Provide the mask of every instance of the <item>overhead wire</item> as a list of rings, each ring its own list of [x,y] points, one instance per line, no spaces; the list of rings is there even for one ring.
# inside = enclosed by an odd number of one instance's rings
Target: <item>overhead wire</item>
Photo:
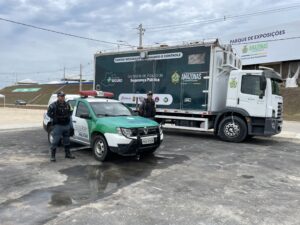
[[[191,22],[187,22],[175,24],[170,24],[154,26],[145,26],[147,31],[148,32],[152,32],[168,30],[181,29],[187,27],[185,26],[190,26],[202,24],[207,24],[225,21],[235,19],[241,19],[247,17],[255,16],[260,15],[265,15],[269,13],[275,13],[282,12],[282,11],[295,9],[300,7],[300,3],[295,5],[272,9],[258,11],[244,14],[230,15],[217,18],[210,19],[197,21]]]
[[[70,71],[74,71],[79,70],[79,67],[81,66],[77,65],[79,66],[65,67],[61,69],[46,71],[40,71],[24,72],[0,72],[0,76],[3,75],[17,75],[15,74],[20,75],[33,74],[37,74],[50,73],[61,72],[65,70]],[[92,62],[89,62],[84,64],[83,63],[82,68],[88,67],[86,66],[91,65],[92,65]]]
[[[0,20],[7,22],[32,28],[45,31],[54,33],[67,36],[83,39],[91,41],[99,42],[101,43],[113,45],[126,46],[133,46],[125,43],[123,43],[106,41],[93,38],[86,37],[73,34],[63,32],[50,29],[41,27],[34,25],[29,24],[21,22],[8,19],[0,17]]]

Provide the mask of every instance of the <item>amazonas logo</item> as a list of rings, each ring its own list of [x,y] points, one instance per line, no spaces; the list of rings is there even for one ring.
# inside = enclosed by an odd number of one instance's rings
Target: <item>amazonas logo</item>
[[[193,82],[198,81],[202,79],[202,75],[201,72],[184,72],[182,75],[181,79],[183,80],[181,81],[188,82]]]
[[[268,43],[258,43],[256,44],[248,45],[244,45],[242,49],[242,52],[243,54],[252,53],[260,52],[265,50],[268,49]]]
[[[230,88],[236,88],[237,86],[237,82],[236,78],[232,78],[229,83],[230,84]]]
[[[177,72],[177,71],[173,73],[171,77],[171,82],[174,84],[176,84],[180,82],[180,76]]]

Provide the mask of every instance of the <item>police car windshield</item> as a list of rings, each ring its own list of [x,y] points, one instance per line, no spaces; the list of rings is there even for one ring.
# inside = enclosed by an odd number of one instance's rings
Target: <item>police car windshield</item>
[[[133,113],[131,109],[123,104],[118,102],[90,102],[91,106],[94,112],[98,117],[107,116],[129,116],[133,115]]]

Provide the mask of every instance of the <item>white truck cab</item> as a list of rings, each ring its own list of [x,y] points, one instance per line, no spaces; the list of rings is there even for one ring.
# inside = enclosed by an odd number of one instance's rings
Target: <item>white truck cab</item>
[[[262,70],[233,70],[230,72],[228,84],[226,103],[226,107],[220,112],[218,120],[221,116],[228,122],[220,122],[217,131],[219,136],[224,140],[229,140],[237,135],[241,133],[246,133],[240,136],[241,141],[248,135],[251,136],[257,135],[262,136],[269,136],[280,133],[282,128],[282,119],[283,99],[279,92],[279,84],[282,80],[279,74],[270,69],[265,68]],[[240,118],[245,118],[245,124],[239,121],[238,114]],[[248,130],[248,132],[243,132],[242,130]]]

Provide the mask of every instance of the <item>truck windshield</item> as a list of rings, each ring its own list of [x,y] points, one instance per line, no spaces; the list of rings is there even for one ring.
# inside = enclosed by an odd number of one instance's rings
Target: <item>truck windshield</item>
[[[275,80],[271,80],[272,84],[272,94],[275,95],[279,95],[280,97],[281,93],[280,95],[280,90],[279,83]]]
[[[97,117],[110,116],[129,116],[133,115],[133,113],[131,109],[123,104],[118,102],[91,102],[90,104],[93,110]]]

